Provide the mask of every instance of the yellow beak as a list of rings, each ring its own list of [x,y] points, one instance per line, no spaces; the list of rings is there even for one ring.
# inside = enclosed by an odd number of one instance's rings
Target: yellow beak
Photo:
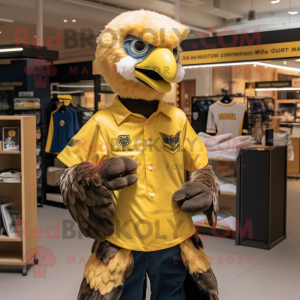
[[[163,48],[155,48],[145,60],[140,63],[136,64],[135,69],[135,76],[143,82],[150,86],[152,88],[158,91],[163,93],[170,92],[172,88],[171,84],[174,80],[176,76],[177,70],[177,66],[176,61],[173,54],[169,49]]]

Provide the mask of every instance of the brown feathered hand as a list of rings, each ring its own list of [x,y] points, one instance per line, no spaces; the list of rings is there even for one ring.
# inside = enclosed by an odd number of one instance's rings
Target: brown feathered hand
[[[113,157],[103,160],[100,165],[95,165],[88,162],[84,162],[73,166],[67,169],[61,177],[61,183],[60,185],[64,203],[67,207],[73,219],[77,222],[82,233],[86,237],[90,237],[100,242],[105,241],[107,237],[112,235],[114,231],[114,226],[110,220],[114,216],[115,212],[110,190],[118,190],[134,184],[138,179],[137,175],[132,173],[137,167],[136,161],[131,158],[125,157]]]
[[[220,190],[218,180],[211,166],[207,165],[205,168],[194,171],[191,175],[191,180],[183,184],[181,188],[173,194],[172,199],[177,202],[180,208],[184,211],[189,213],[193,213],[204,212],[207,217],[209,225],[212,226],[216,223],[217,217],[219,210],[219,200]]]

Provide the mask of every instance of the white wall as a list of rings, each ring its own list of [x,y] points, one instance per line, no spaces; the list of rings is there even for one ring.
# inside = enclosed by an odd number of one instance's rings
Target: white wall
[[[212,93],[212,69],[210,68],[195,68],[191,69],[185,69],[185,75],[183,80],[196,80],[196,96],[211,95]]]

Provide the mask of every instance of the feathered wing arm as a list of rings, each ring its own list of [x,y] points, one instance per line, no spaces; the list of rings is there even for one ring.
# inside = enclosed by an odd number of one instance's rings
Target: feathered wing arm
[[[130,250],[122,249],[106,241],[106,237],[112,235],[114,231],[114,226],[109,219],[113,217],[115,212],[110,190],[118,190],[134,184],[138,179],[136,174],[130,173],[136,169],[137,165],[136,161],[128,157],[113,157],[105,159],[99,166],[97,166],[87,162],[78,164],[71,167],[65,171],[61,178],[61,190],[63,197],[64,203],[68,208],[72,217],[78,224],[81,231],[85,236],[95,239],[91,256],[85,267],[84,275],[77,300],[95,299],[93,300],[118,300],[122,292],[125,279],[131,274],[134,264],[132,254]]]
[[[220,190],[217,178],[211,166],[209,165],[204,168],[194,171],[191,175],[191,180],[183,184],[181,188],[173,194],[172,199],[177,202],[182,210],[191,213],[204,212],[206,215],[210,226],[212,226],[216,223],[217,217],[219,210],[219,200]]]
[[[75,165],[67,169],[62,176],[60,185],[64,203],[67,207],[72,217],[78,224],[80,229],[84,236],[93,238],[98,241],[105,241],[106,237],[111,236],[114,231],[114,226],[110,220],[114,216],[115,212],[110,190],[117,190],[134,184],[138,179],[136,174],[129,173],[136,169],[137,165],[136,161],[128,157],[112,157],[104,160],[99,166],[86,162]]]

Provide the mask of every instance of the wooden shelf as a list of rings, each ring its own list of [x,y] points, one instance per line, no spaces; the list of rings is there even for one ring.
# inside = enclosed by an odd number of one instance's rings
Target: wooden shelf
[[[19,237],[12,237],[4,236],[0,236],[0,242],[22,242],[22,239]]]
[[[220,192],[221,195],[225,195],[236,196],[236,193],[226,192]]]
[[[0,154],[21,154],[21,151],[20,150],[17,150],[13,151],[0,151]]]
[[[0,251],[0,265],[24,265],[25,263],[23,262],[22,251]]]
[[[8,199],[13,205],[13,209],[22,212],[22,219],[26,224],[28,232],[33,232],[34,228],[37,228],[37,192],[36,169],[36,117],[24,115],[16,116],[7,115],[5,116],[0,116],[0,131],[4,127],[19,127],[21,149],[13,151],[0,151],[3,156],[0,156],[0,170],[11,169],[18,169],[22,170],[22,177],[21,182],[0,182],[0,197]],[[37,249],[37,240],[30,235],[29,238],[0,236],[0,265],[18,265],[23,266],[23,274],[26,274],[26,269],[24,267],[28,261],[24,261],[26,256],[32,249]],[[32,253],[34,256],[36,253]]]
[[[232,162],[236,162],[236,160],[229,159],[217,158],[208,158],[208,160],[215,161],[225,161]]]

